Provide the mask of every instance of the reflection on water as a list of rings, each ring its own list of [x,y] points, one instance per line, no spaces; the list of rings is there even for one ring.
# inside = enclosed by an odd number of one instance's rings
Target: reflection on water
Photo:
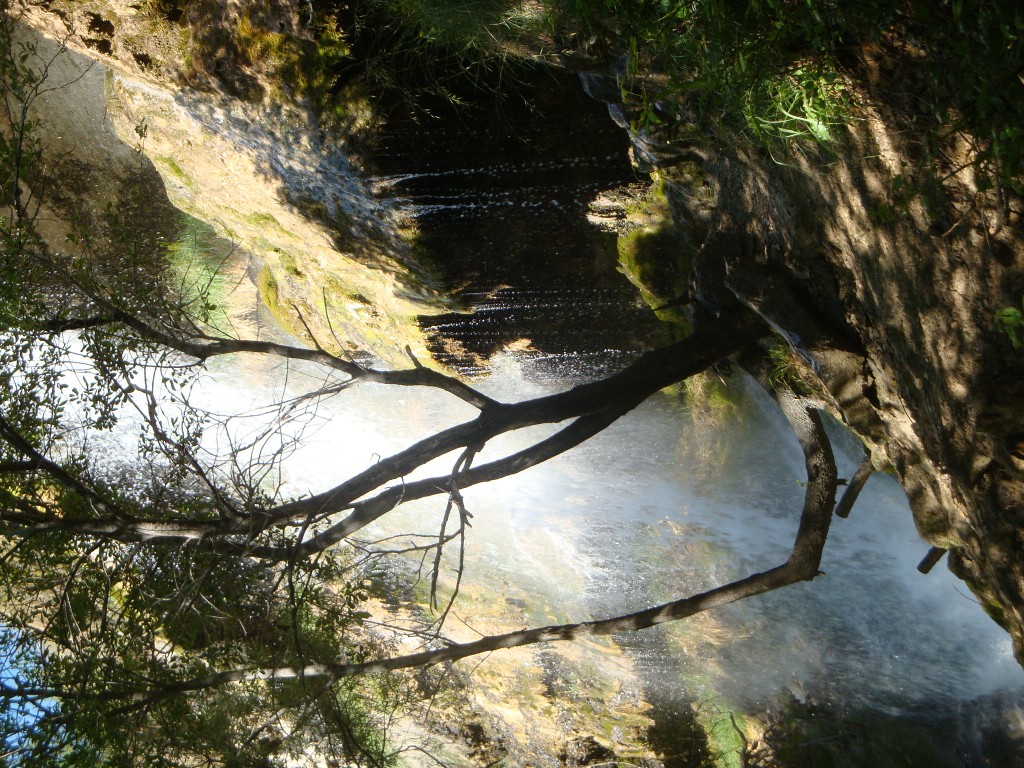
[[[633,174],[622,171],[622,152],[595,156],[571,156],[533,162],[492,162],[474,167],[458,167],[432,171],[408,172],[376,177],[369,180],[378,194],[398,190],[397,200],[409,215],[422,220],[442,216],[460,219],[519,211],[535,214],[545,209],[582,208],[597,193],[613,184],[636,180]],[[446,144],[452,141],[450,128],[446,127],[443,137]],[[412,158],[399,156],[398,162],[409,164]],[[572,177],[582,174],[588,179],[583,182]],[[423,130],[417,130],[417,140],[423,140]],[[617,169],[619,173],[608,174],[607,169]],[[452,158],[444,158],[443,163],[450,163]]]
[[[571,288],[499,289],[491,292],[467,291],[461,295],[472,312],[421,318],[421,324],[430,331],[435,342],[436,357],[469,376],[486,375],[489,366],[453,352],[452,341],[461,349],[486,357],[508,344],[523,340],[538,353],[527,357],[538,376],[575,376],[581,379],[609,374],[622,368],[636,356],[635,348],[617,333],[606,339],[595,333],[593,317],[620,318],[636,304],[621,287],[616,289],[576,286]]]

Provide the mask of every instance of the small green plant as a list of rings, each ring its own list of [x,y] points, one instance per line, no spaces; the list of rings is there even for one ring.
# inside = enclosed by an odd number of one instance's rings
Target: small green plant
[[[788,344],[781,342],[776,342],[768,351],[769,369],[768,376],[771,386],[777,390],[789,390],[799,396],[809,396],[813,390],[808,384],[804,373],[805,365]]]
[[[1020,309],[1013,307],[1006,307],[997,311],[995,317],[996,326],[999,331],[1007,335],[1014,349],[1020,349],[1022,346],[1022,340],[1021,335],[1024,328],[1024,314]],[[1024,307],[1024,300],[1022,300],[1022,307]]]
[[[743,116],[748,127],[761,141],[811,139],[825,146],[832,141],[835,127],[841,125],[850,107],[850,99],[838,73],[826,63],[816,65],[802,64],[780,74],[767,77],[752,85],[743,102]]]
[[[551,27],[564,38],[582,41],[586,55],[625,58],[627,83],[650,72],[659,73],[656,88],[644,92],[640,120],[658,121],[647,105],[674,98],[685,101],[705,118],[747,132],[768,148],[811,141],[824,146],[836,139],[835,128],[849,119],[858,90],[847,86],[860,78],[856,63],[865,47],[878,48],[913,77],[924,111],[949,133],[961,131],[979,138],[975,167],[990,167],[998,183],[1019,193],[1024,161],[1024,104],[1018,96],[1024,50],[1024,11],[1011,0],[935,0],[927,3],[904,0],[832,0],[828,3],[786,0],[752,0],[748,2],[660,0],[545,0]]]

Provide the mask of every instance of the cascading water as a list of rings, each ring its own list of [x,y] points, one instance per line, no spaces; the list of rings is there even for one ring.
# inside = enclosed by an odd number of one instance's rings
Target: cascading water
[[[944,568],[923,577],[914,566],[926,548],[914,532],[906,497],[891,477],[872,477],[849,519],[835,522],[818,579],[677,624],[615,638],[629,667],[588,647],[566,661],[559,650],[533,649],[526,664],[544,665],[554,690],[566,665],[593,670],[590,684],[600,691],[604,674],[652,705],[648,741],[674,766],[709,765],[709,748],[686,746],[695,712],[711,712],[703,728],[720,728],[745,713],[768,725],[786,711],[798,724],[813,717],[832,741],[851,733],[871,761],[836,764],[903,764],[880,734],[915,732],[933,743],[922,754],[944,757],[940,765],[1012,765],[1020,751],[993,752],[1001,743],[1016,740],[1024,675],[1012,657],[1008,640]],[[578,449],[521,474],[463,492],[473,520],[463,581],[469,604],[458,603],[447,627],[487,627],[500,632],[505,607],[519,607],[518,620],[531,625],[602,618],[694,593],[784,562],[793,541],[802,503],[803,456],[782,418],[758,389],[739,380],[738,410],[719,423],[706,423],[671,394],[660,394]],[[284,491],[295,494],[318,491],[433,432],[474,415],[466,405],[438,392],[360,385],[320,405],[315,414],[292,424],[303,440],[283,463]],[[238,413],[281,396],[302,392],[317,373],[301,366],[250,369],[218,360],[192,397],[218,414]],[[523,353],[498,354],[480,388],[497,399],[511,400],[563,389],[571,380],[537,382]],[[435,499],[400,508],[360,537],[364,539],[434,534],[444,505]],[[831,430],[842,472],[849,476],[858,460],[857,443],[838,427]],[[506,436],[485,449],[481,462],[523,447],[548,428]],[[240,426],[231,437],[207,435],[209,449],[220,452],[246,441]],[[416,476],[444,472],[454,458],[446,456]],[[474,674],[481,679],[497,659],[478,662]],[[719,765],[739,764],[734,754],[720,756]],[[601,737],[615,741],[615,724]],[[800,731],[789,740],[811,740]]]
[[[758,719],[779,754],[795,744],[797,751],[779,765],[913,765],[894,732],[936,742],[940,765],[1010,765],[1020,756],[1019,697],[1024,675],[1010,656],[1009,641],[943,568],[923,577],[913,568],[926,548],[915,534],[904,494],[890,477],[875,476],[849,519],[835,523],[823,563],[824,577],[672,626],[616,638],[617,654],[588,645],[568,662],[565,649],[534,649],[525,663],[541,666],[546,687],[562,696],[570,676],[601,696],[634,703],[647,740],[668,766],[739,764],[739,750],[705,738],[701,731],[731,730],[731,714]],[[604,617],[706,589],[784,561],[795,534],[804,479],[801,455],[787,427],[756,389],[736,383],[743,391],[737,411],[709,424],[670,395],[659,395],[580,448],[523,474],[464,493],[473,519],[462,597],[449,620],[449,629],[532,625]],[[607,256],[610,236],[588,226],[584,212],[595,191],[635,181],[619,131],[605,122],[600,105],[575,103],[561,119],[579,132],[560,136],[557,152],[540,140],[561,128],[543,122],[519,145],[498,135],[485,143],[445,125],[435,132],[395,130],[382,141],[377,194],[396,196],[416,218],[448,279],[466,281],[463,299],[476,313],[423,319],[435,334],[435,353],[456,363],[482,359],[480,387],[499,399],[515,400],[552,391],[625,364],[644,343],[651,321]],[[420,438],[474,414],[467,406],[436,392],[361,385],[343,393],[290,427],[304,436],[281,470],[286,493],[320,491]],[[241,361],[216,360],[193,397],[222,415],[251,409],[318,377],[301,366],[273,371]],[[443,504],[422,503],[390,518],[376,533],[436,532]],[[242,423],[227,432],[206,434],[210,451],[228,453],[262,431]],[[599,737],[616,748],[629,742],[619,700]],[[859,450],[840,430],[835,430],[843,474],[850,475]],[[98,450],[117,456],[124,434],[92,437]],[[515,450],[528,436],[512,435],[487,448],[491,452]],[[497,655],[472,666],[478,680],[498,663]],[[554,766],[560,756],[534,750],[530,759]],[[272,437],[255,447],[271,455],[280,447]],[[804,758],[825,744],[829,761]],[[451,456],[422,471],[450,470]],[[495,352],[522,337],[518,352]]]
[[[649,738],[673,765],[694,765],[716,756],[684,745],[695,710],[703,726],[721,729],[731,707],[759,718],[781,764],[817,765],[822,753],[837,765],[923,764],[1010,765],[1024,759],[1024,729],[1019,726],[1024,675],[1010,654],[1010,643],[958,581],[942,567],[925,577],[914,567],[928,549],[916,534],[905,496],[894,479],[880,474],[871,480],[850,518],[834,524],[818,580],[718,611],[712,618],[617,639],[631,657],[647,700],[655,704]],[[668,396],[658,397],[573,453],[481,492],[466,495],[476,519],[473,545],[484,550],[468,573],[504,591],[512,585],[554,607],[560,621],[599,618],[689,594],[783,563],[792,545],[802,500],[803,458],[788,426],[757,387],[740,385],[743,390],[739,412],[710,427]],[[568,384],[623,363],[637,346],[616,331],[625,323],[641,328],[623,280],[610,280],[583,212],[598,190],[635,182],[621,134],[594,105],[573,103],[571,122],[561,111],[500,129],[441,124],[430,132],[400,123],[383,142],[388,187],[416,217],[429,247],[445,258],[451,274],[470,281],[464,298],[474,314],[426,320],[444,360],[451,341],[484,357],[521,336],[531,340],[529,351],[492,358],[484,388],[514,400],[532,387]],[[855,438],[833,424],[841,476],[851,477],[863,452]],[[785,748],[806,741],[817,745],[786,763]],[[907,750],[900,736],[934,743],[934,749]],[[740,746],[729,756],[719,747],[717,759],[738,765]],[[615,316],[614,330],[601,322]]]
[[[847,732],[888,722],[905,729],[908,721],[961,757],[960,765],[1011,765],[991,760],[992,743],[1020,737],[1013,723],[1024,675],[1011,656],[1008,640],[944,568],[922,577],[914,567],[926,547],[915,534],[905,496],[891,477],[872,477],[850,519],[836,522],[822,562],[823,577],[680,624],[615,638],[628,660],[629,669],[588,649],[574,661],[625,682],[623,688],[653,705],[647,738],[666,758],[668,766],[705,765],[708,749],[690,747],[694,709],[712,708],[711,719],[727,723],[727,712],[748,713],[765,722],[792,706],[841,719]],[[586,444],[525,473],[463,492],[473,517],[463,591],[486,597],[456,611],[448,623],[493,626],[498,617],[473,613],[483,604],[519,607],[516,620],[531,625],[605,617],[681,597],[781,563],[791,548],[802,503],[803,457],[786,423],[760,389],[736,379],[736,409],[710,421],[669,393],[656,396]],[[281,467],[285,494],[317,493],[437,430],[471,417],[476,413],[458,400],[435,391],[370,385],[348,389],[252,449],[272,456],[291,435],[302,438]],[[322,382],[322,373],[301,365],[247,365],[244,358],[213,360],[190,400],[226,418],[301,393]],[[577,381],[568,365],[551,366],[541,350],[494,355],[478,387],[499,400],[513,401],[564,389]],[[436,532],[443,503],[420,502],[389,516],[364,538]],[[207,449],[226,456],[261,433],[273,409],[261,419],[229,421],[230,429],[206,433]],[[850,477],[861,452],[856,440],[836,425],[831,431],[842,475]],[[494,441],[479,458],[481,462],[523,447],[551,428],[535,428]],[[94,435],[94,449],[109,456],[132,455],[126,435],[135,433],[128,420],[123,433]],[[531,663],[548,665],[552,687],[562,673],[557,653],[537,650]],[[454,458],[444,457],[418,473],[423,476],[446,472]],[[273,330],[249,329],[264,337]]]

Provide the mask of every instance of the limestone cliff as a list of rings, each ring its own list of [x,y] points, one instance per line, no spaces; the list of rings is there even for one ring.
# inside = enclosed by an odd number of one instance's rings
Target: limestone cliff
[[[368,354],[386,363],[405,364],[407,345],[423,360],[429,353],[414,318],[435,311],[437,297],[429,272],[419,265],[401,217],[393,207],[372,197],[344,147],[332,147],[318,137],[315,120],[297,100],[244,101],[214,90],[199,90],[183,85],[181,37],[189,28],[162,23],[129,4],[115,3],[59,3],[21,8],[22,33],[47,71],[51,90],[35,103],[37,123],[51,152],[65,154],[63,211],[56,218],[67,218],[111,204],[121,209],[141,195],[163,222],[159,237],[172,242],[181,234],[181,213],[206,223],[230,245],[225,265],[230,274],[212,300],[226,307],[236,321],[261,304],[289,334],[349,354]],[[62,232],[51,231],[53,247],[62,248]],[[129,174],[138,183],[124,185]],[[238,333],[237,327],[217,330]]]

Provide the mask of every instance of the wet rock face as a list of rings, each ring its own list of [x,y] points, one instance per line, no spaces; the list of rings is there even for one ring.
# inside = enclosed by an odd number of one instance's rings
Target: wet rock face
[[[894,472],[907,492],[920,534],[929,544],[949,550],[949,567],[973,589],[986,611],[1011,633],[1017,657],[1024,664],[1024,444],[1023,355],[995,325],[997,310],[1020,305],[1024,292],[1022,202],[971,165],[971,151],[952,142],[945,150],[949,168],[906,141],[906,118],[887,93],[878,93],[850,127],[835,155],[797,154],[786,167],[744,150],[706,151],[682,164],[672,155],[665,156],[674,217],[694,249],[694,294],[702,311],[718,311],[732,302],[757,310],[810,363],[832,395],[836,411],[863,438],[876,468]],[[970,166],[964,173],[949,175],[963,162]]]

